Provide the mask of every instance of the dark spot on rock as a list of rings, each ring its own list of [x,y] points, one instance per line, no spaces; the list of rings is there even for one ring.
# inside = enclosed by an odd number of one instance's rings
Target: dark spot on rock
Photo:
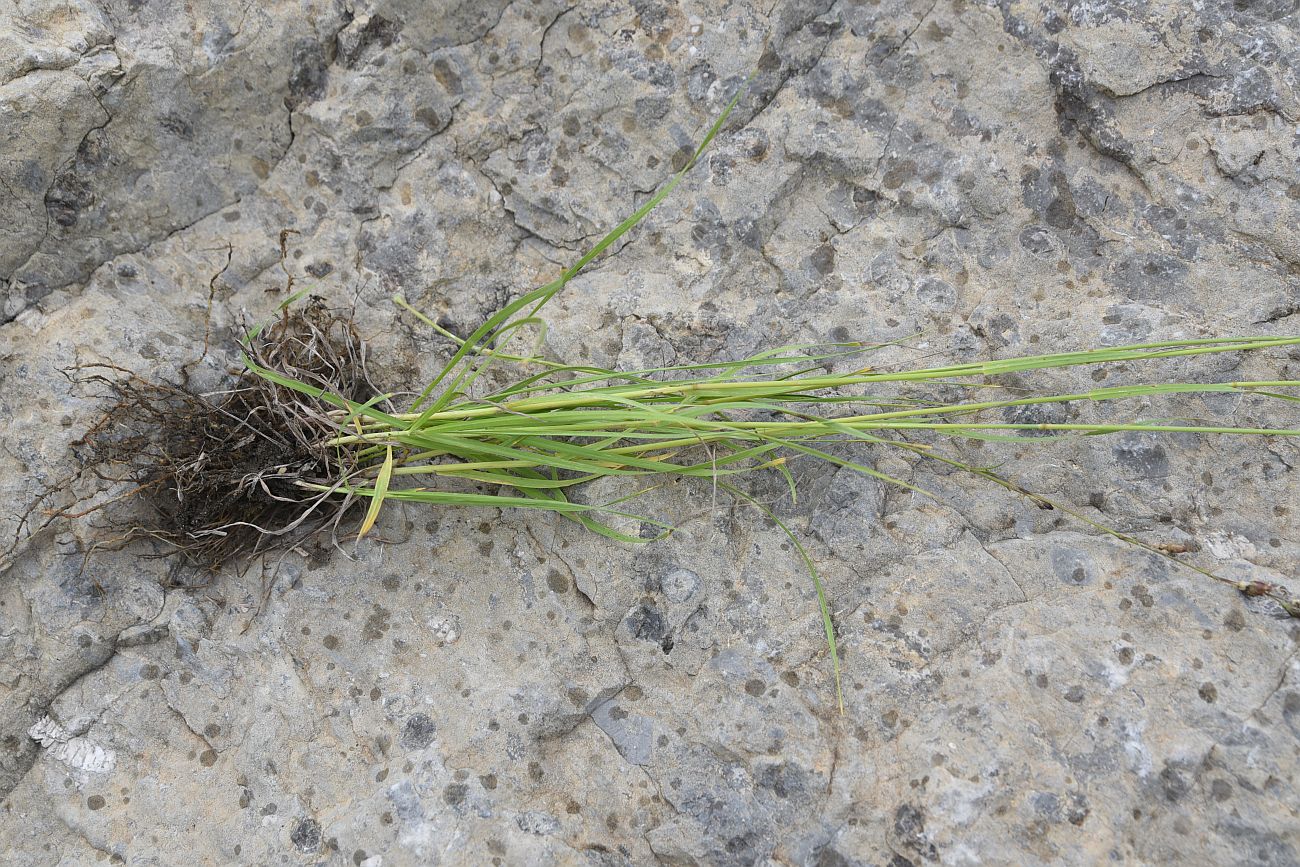
[[[1036,258],[1047,260],[1056,258],[1056,251],[1059,246],[1059,241],[1051,230],[1041,226],[1030,226],[1021,230],[1018,236],[1018,243],[1023,250]]]
[[[947,39],[953,32],[953,28],[943,26],[937,21],[931,20],[924,32],[924,36],[928,41],[937,42],[941,42]]]
[[[1184,774],[1179,769],[1167,764],[1159,775],[1160,785],[1166,799],[1172,803],[1180,801],[1190,790],[1190,784]]]
[[[285,99],[285,104],[291,111],[301,105],[313,102],[324,95],[328,74],[329,57],[327,48],[313,40],[299,40],[294,46],[292,53],[292,68],[288,83],[288,95]]]
[[[894,815],[894,831],[900,843],[915,851],[926,860],[938,860],[937,848],[926,840],[924,815],[920,808],[910,804],[904,804],[897,808]]]
[[[45,205],[50,218],[59,225],[68,228],[77,225],[80,212],[94,203],[95,198],[88,181],[78,176],[71,169],[60,174],[45,195]]]
[[[158,666],[154,664],[146,664],[140,668],[140,675],[142,679],[149,680],[157,680],[160,674],[160,670]]]
[[[1205,682],[1198,688],[1198,694],[1202,700],[1208,703],[1214,703],[1217,699],[1217,689],[1213,683],[1209,682]]]
[[[1030,797],[1030,802],[1035,812],[1053,822],[1059,821],[1061,817],[1061,804],[1058,796],[1050,792],[1037,792]]]
[[[1074,224],[1076,216],[1075,204],[1068,187],[1062,177],[1056,188],[1057,195],[1051,199],[1044,211],[1044,218],[1048,225],[1060,229],[1068,229]]]
[[[488,774],[479,777],[479,781],[483,788],[490,790],[494,790],[497,786],[497,778],[495,774]]]
[[[299,851],[306,853],[317,851],[320,847],[322,840],[320,824],[314,818],[304,818],[299,820],[290,833],[290,840]]]
[[[427,714],[420,713],[410,716],[404,725],[401,737],[403,745],[409,749],[417,750],[426,748],[434,739],[436,732],[436,726]]]
[[[1145,585],[1137,584],[1131,589],[1131,595],[1145,608],[1151,608],[1154,604],[1154,599]]]
[[[1040,425],[1062,424],[1069,421],[1071,409],[1065,404],[1047,404],[1012,407],[1002,410],[1002,416],[1007,423],[1017,424]],[[1081,555],[1075,552],[1061,550],[1053,553],[1053,564],[1059,576],[1064,572],[1071,573],[1069,578],[1062,578],[1069,583],[1080,585],[1087,581],[1086,569],[1079,565]],[[1021,429],[1015,432],[1019,436],[1053,436],[1057,432],[1050,430]]]
[[[317,279],[323,278],[333,272],[334,268],[333,264],[327,261],[308,264],[305,268],[306,272]]]
[[[956,306],[957,298],[956,290],[946,281],[933,277],[927,277],[916,283],[916,296],[918,300],[927,310],[939,312],[952,310]]]
[[[735,856],[734,863],[755,863],[759,861],[758,854],[762,844],[762,839],[756,831],[750,831],[743,834],[733,836],[726,841],[725,850],[730,855]]]
[[[915,162],[911,160],[902,160],[891,167],[884,175],[882,179],[882,186],[887,189],[897,189],[905,183],[915,175],[917,167]]]
[[[76,150],[76,165],[83,169],[93,170],[104,166],[111,154],[109,137],[102,127],[89,131]],[[176,132],[180,131],[173,128],[178,122],[176,118],[164,116],[160,120],[160,124],[171,131]],[[183,121],[179,121],[179,126],[185,129],[189,125]]]
[[[568,591],[570,586],[570,582],[567,576],[555,569],[551,569],[548,574],[547,579],[548,588],[557,593],[564,593]]]
[[[90,810],[95,811],[102,809],[106,805],[106,801],[104,797],[99,795],[92,795],[87,800],[87,806]]]
[[[662,613],[654,606],[650,604],[641,604],[627,618],[625,623],[630,634],[634,637],[646,641],[659,642],[665,653],[670,652],[673,646],[671,638],[667,633],[667,623]]]
[[[440,58],[434,62],[433,67],[434,76],[444,90],[453,95],[459,95],[463,93],[463,87],[461,79],[457,72],[451,66],[446,59]]]
[[[1163,478],[1168,475],[1169,463],[1166,449],[1146,435],[1124,435],[1121,442],[1112,450],[1119,464],[1145,479]]]
[[[415,110],[414,115],[415,119],[431,130],[438,131],[445,127],[450,120],[450,115],[444,117],[436,108],[429,106],[423,106]]]
[[[307,563],[307,567],[309,571],[315,570],[323,567],[329,563],[331,555],[328,550],[322,547],[317,547],[310,551]]]
[[[680,172],[690,161],[694,154],[694,150],[689,146],[683,146],[674,153],[671,162],[673,172]]]
[[[390,627],[391,611],[376,604],[373,611],[367,618],[362,631],[362,638],[366,641],[373,641],[383,638]]]
[[[391,21],[380,15],[373,15],[359,31],[356,41],[343,55],[343,62],[349,67],[355,67],[359,60],[370,52],[373,47],[385,48],[393,45],[399,37],[402,27],[400,23]]]
[[[842,854],[837,850],[829,846],[818,851],[815,861],[813,863],[813,867],[851,867],[852,863]]]
[[[443,794],[443,798],[446,803],[452,806],[460,805],[467,797],[468,787],[462,783],[451,783],[445,787]]]
[[[1068,688],[1064,695],[1065,700],[1072,703],[1081,703],[1085,694],[1082,686],[1075,685]]]
[[[762,695],[766,688],[765,682],[760,679],[755,678],[747,681],[744,687],[745,691],[748,695],[757,697]]]
[[[811,254],[809,261],[813,268],[821,275],[828,275],[835,270],[836,253],[835,248],[829,244],[822,244]]]
[[[1066,817],[1070,824],[1081,827],[1090,813],[1090,809],[1086,797],[1080,792],[1070,792],[1069,797],[1068,806],[1066,812]]]
[[[336,650],[340,645],[340,641],[337,636],[331,635],[327,635],[322,642],[325,648],[329,650]]]
[[[1242,611],[1238,608],[1234,608],[1226,617],[1224,622],[1225,626],[1233,632],[1240,632],[1247,625]]]
[[[1111,279],[1124,290],[1126,297],[1139,300],[1154,300],[1165,299],[1180,291],[1188,272],[1188,265],[1177,256],[1161,253],[1145,253],[1129,259],[1117,261],[1111,270]]]
[[[1127,165],[1133,165],[1134,146],[1124,138],[1114,117],[1115,111],[1113,101],[1101,92],[1081,67],[1077,54],[1068,48],[1061,48],[1053,58],[1049,80],[1056,92],[1055,110],[1058,115],[1060,128],[1063,133],[1078,132],[1100,153]]]
[[[805,792],[808,788],[804,773],[787,761],[779,764],[765,766],[756,776],[756,782],[761,787],[772,791],[779,799],[786,800],[798,796]]]
[[[209,748],[201,753],[198,758],[201,765],[205,767],[211,767],[217,762],[217,754],[214,750]]]

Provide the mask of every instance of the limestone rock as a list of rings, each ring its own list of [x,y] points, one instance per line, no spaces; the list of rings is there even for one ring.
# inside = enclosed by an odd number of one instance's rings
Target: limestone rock
[[[1044,2],[578,2],[37,2],[0,9],[0,498],[1,548],[0,656],[0,862],[15,863],[571,864],[1294,863],[1300,856],[1300,629],[1274,607],[913,453],[861,444],[846,452],[939,498],[795,459],[796,503],[779,477],[754,482],[818,562],[840,636],[846,713],[839,715],[814,588],[783,531],[702,483],[673,485],[636,501],[645,516],[680,525],[669,539],[639,547],[612,544],[563,519],[511,512],[388,508],[368,540],[340,554],[325,540],[186,591],[146,546],[83,555],[109,531],[90,522],[57,523],[30,536],[18,508],[47,489],[64,496],[99,397],[59,371],[101,361],[210,391],[227,383],[236,337],[282,301],[286,280],[356,310],[381,382],[407,389],[437,369],[450,347],[390,303],[394,291],[459,333],[563,268],[674,171],[750,72],[756,73],[731,123],[671,199],[548,307],[548,351],[561,360],[630,366],[728,359],[781,344],[857,340],[887,344],[867,364],[933,363],[1209,334],[1295,333],[1300,302],[1300,187],[1297,183],[1300,47],[1296,3]],[[1231,580],[1294,581],[1299,552],[1296,442],[1137,436],[953,444],[952,452],[1100,522],[1135,533]],[[1300,379],[1300,358],[1281,353],[1176,362],[1177,374],[1207,380]],[[1280,423],[1278,407],[1241,396],[1208,395],[1133,411]],[[1151,370],[1070,370],[1003,385],[1078,391],[1147,379]],[[1008,421],[1087,420],[1092,406],[1017,409]],[[583,493],[593,503],[627,492],[608,482]]]

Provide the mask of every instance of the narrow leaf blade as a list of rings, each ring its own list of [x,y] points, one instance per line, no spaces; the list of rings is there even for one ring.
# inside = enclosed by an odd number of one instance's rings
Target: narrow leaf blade
[[[392,474],[394,461],[392,447],[391,445],[387,447],[386,456],[375,483],[375,491],[362,524],[357,535],[358,541],[367,534],[376,522],[383,501],[387,493]]]

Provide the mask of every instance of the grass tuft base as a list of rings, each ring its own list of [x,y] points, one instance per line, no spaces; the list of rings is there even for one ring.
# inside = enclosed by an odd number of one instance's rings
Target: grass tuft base
[[[96,480],[98,491],[52,516],[69,518],[98,513],[119,535],[94,547],[118,547],[142,538],[161,543],[160,555],[178,554],[179,562],[211,573],[235,557],[282,548],[329,527],[336,527],[354,501],[336,490],[306,491],[302,483],[320,484],[338,474],[340,456],[325,443],[339,432],[326,403],[243,370],[229,391],[199,396],[175,385],[150,381],[118,367],[94,364],[71,372],[78,381],[103,388],[110,406],[75,446],[83,462],[82,476]],[[244,350],[253,360],[349,400],[366,401],[376,393],[366,371],[366,348],[348,318],[315,299],[288,309],[249,339]],[[126,490],[108,497],[105,486]]]

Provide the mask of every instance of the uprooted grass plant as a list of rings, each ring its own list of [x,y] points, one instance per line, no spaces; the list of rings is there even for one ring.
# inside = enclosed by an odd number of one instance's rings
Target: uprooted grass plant
[[[327,527],[337,528],[344,512],[323,507],[328,499],[305,493],[298,483],[340,473],[337,452],[326,444],[338,431],[329,407],[297,390],[284,388],[247,370],[225,391],[200,396],[178,386],[148,380],[111,364],[82,364],[67,372],[80,385],[100,389],[108,408],[75,445],[84,463],[79,474],[96,480],[90,501],[47,511],[45,520],[106,514],[116,537],[97,542],[95,549],[115,548],[143,538],[159,542],[164,555],[177,555],[177,563],[214,571],[232,558],[269,549]],[[344,401],[364,401],[377,393],[367,371],[366,347],[347,316],[314,299],[291,310],[285,309],[244,346],[250,363],[276,369],[305,386],[328,391]],[[130,510],[117,514],[105,507],[128,500],[145,505],[146,515]],[[96,496],[105,484],[122,487],[111,498]]]
[[[854,343],[780,347],[735,361],[624,371],[547,360],[538,351],[510,352],[511,339],[541,326],[540,311],[577,274],[636,225],[680,182],[717,134],[736,100],[732,101],[680,173],[557,279],[518,298],[461,339],[397,297],[403,309],[457,346],[449,361],[404,410],[373,386],[365,372],[365,348],[346,320],[298,294],[285,301],[275,319],[250,334],[244,344],[245,373],[233,389],[215,401],[140,381],[103,378],[117,394],[110,430],[90,432],[98,465],[123,464],[133,469],[115,480],[149,493],[162,521],[150,527],[133,526],[123,538],[153,536],[196,563],[218,564],[234,554],[331,527],[354,505],[365,505],[356,537],[371,531],[384,503],[398,501],[441,507],[513,507],[557,513],[611,539],[637,544],[648,540],[616,529],[617,518],[633,518],[671,533],[671,527],[633,514],[633,500],[667,478],[700,479],[761,511],[785,531],[807,567],[816,595],[838,692],[839,668],[831,610],[811,555],[771,508],[738,485],[742,476],[764,470],[783,474],[792,498],[798,494],[786,461],[799,456],[851,469],[930,497],[932,493],[837,453],[845,442],[872,443],[950,465],[1156,553],[1161,551],[1027,490],[994,470],[960,461],[933,444],[936,438],[1018,439],[1029,435],[1088,436],[1127,431],[1216,435],[1300,436],[1300,430],[1150,420],[1035,424],[988,420],[990,412],[1018,407],[1085,402],[1109,406],[1139,399],[1212,392],[1261,395],[1289,402],[1300,381],[1154,382],[1061,394],[1005,389],[998,378],[1084,365],[1128,364],[1146,367],[1175,358],[1300,346],[1300,337],[1247,337],[1176,340],[915,369],[873,368],[853,359],[874,348]],[[577,502],[565,494],[575,486],[613,476],[650,481],[617,500],[598,504]],[[1272,584],[1229,582],[1246,594],[1273,596],[1290,613],[1300,617],[1300,603]],[[505,387],[487,388],[482,374],[493,364],[519,371]],[[960,399],[929,398],[936,385]],[[474,485],[499,486],[494,494],[475,490]],[[924,444],[907,437],[927,433]]]

